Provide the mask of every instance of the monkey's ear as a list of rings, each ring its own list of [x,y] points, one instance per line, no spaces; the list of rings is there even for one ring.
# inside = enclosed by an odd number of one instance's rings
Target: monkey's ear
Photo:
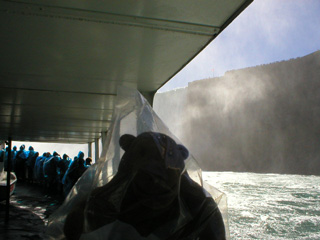
[[[119,140],[119,144],[121,148],[125,151],[127,151],[130,147],[132,143],[136,138],[135,136],[129,134],[125,134],[121,136]]]
[[[189,154],[189,151],[186,149],[188,148],[186,148],[182,145],[179,144],[177,145],[181,155],[182,156],[184,160],[188,158]]]

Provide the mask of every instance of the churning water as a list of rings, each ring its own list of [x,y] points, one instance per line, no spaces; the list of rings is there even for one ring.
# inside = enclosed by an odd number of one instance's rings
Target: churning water
[[[265,174],[245,173],[223,172],[203,172],[203,176],[204,180],[226,194],[228,200],[229,226],[231,239],[265,239],[267,240],[272,239],[276,240],[285,239],[320,239],[320,176],[285,175],[279,174]]]

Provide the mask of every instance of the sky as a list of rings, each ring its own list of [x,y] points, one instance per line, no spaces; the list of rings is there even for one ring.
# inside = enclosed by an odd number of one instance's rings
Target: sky
[[[252,4],[247,7],[229,26],[200,53],[182,70],[157,92],[168,91],[177,88],[186,87],[188,82],[215,77],[223,76],[226,71],[275,62],[304,56],[320,49],[320,0],[255,0]],[[51,152],[56,151],[62,155],[66,153],[71,157],[76,156],[79,151],[84,151],[86,157],[88,153],[88,145],[41,143],[25,143],[27,149],[31,145],[42,154],[47,151]],[[19,142],[13,142],[18,148],[23,143]],[[94,152],[94,144],[92,148]]]
[[[188,82],[215,77],[223,76],[226,71],[260,65],[305,56],[320,49],[320,0],[254,0],[240,15],[182,70],[157,92],[163,92],[178,88],[186,87]]]

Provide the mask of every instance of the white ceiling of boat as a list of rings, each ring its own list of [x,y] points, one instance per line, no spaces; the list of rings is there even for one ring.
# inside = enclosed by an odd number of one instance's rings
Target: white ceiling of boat
[[[188,63],[253,1],[249,0],[121,0],[77,0],[58,0],[54,1],[34,0],[0,1],[0,127],[0,140],[7,140],[9,136],[16,141],[58,142],[65,143],[83,143],[92,142],[109,128],[117,86],[122,85],[136,88],[151,101],[154,93]]]

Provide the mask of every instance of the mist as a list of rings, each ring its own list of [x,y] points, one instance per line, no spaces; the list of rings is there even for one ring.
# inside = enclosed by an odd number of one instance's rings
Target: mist
[[[304,57],[248,68],[226,72],[225,76],[201,80],[189,83],[188,87],[163,93],[157,93],[154,100],[154,109],[171,130],[186,146],[194,156],[203,170],[212,171],[229,171],[292,174],[307,174],[320,175],[320,149],[319,145],[320,119],[320,50]]]

